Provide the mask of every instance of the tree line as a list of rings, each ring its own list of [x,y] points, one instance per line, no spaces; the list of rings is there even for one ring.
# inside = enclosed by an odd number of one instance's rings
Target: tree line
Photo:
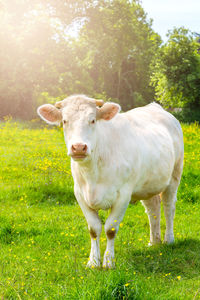
[[[116,0],[89,0],[83,1],[61,0],[57,1],[47,0],[11,0],[0,3],[0,101],[1,105],[0,116],[11,115],[16,118],[29,119],[34,118],[37,105],[44,103],[53,103],[71,94],[84,93],[92,97],[115,101],[120,103],[124,111],[157,100],[166,107],[172,108],[176,107],[200,109],[200,59],[198,39],[188,30],[184,28],[176,28],[169,32],[168,41],[163,44],[160,37],[152,28],[152,21],[148,19],[140,1]]]

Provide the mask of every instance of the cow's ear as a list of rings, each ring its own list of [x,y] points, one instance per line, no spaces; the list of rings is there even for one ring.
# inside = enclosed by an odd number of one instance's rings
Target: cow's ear
[[[54,106],[50,104],[45,104],[38,107],[37,112],[40,117],[46,122],[49,124],[54,125],[60,125],[60,123],[62,120],[62,115],[61,111]]]
[[[116,104],[117,103],[108,102],[104,104],[101,108],[97,108],[97,119],[111,120],[116,114],[120,112],[121,108],[120,105]]]

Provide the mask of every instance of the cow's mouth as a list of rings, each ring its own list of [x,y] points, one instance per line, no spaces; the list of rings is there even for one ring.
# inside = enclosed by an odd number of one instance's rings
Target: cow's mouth
[[[88,156],[86,155],[71,155],[71,157],[75,160],[83,160]]]

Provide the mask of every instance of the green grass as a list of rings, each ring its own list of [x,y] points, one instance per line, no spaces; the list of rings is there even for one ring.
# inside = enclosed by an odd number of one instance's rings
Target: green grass
[[[51,128],[37,128],[29,129],[27,125],[7,121],[0,124],[0,220],[0,299],[200,299],[200,132],[200,128],[197,124],[183,125],[185,144],[185,162],[184,171],[179,191],[175,221],[175,234],[176,242],[172,245],[162,245],[148,248],[149,234],[148,219],[141,204],[129,205],[122,226],[117,236],[115,244],[116,258],[116,269],[107,271],[85,269],[90,250],[90,239],[85,219],[74,197],[73,190],[73,183],[70,170],[70,162],[67,156],[61,129]],[[101,234],[101,253],[105,250],[106,243],[105,232]],[[109,213],[101,211],[100,215],[103,223]],[[163,212],[161,226],[163,238],[165,226]]]

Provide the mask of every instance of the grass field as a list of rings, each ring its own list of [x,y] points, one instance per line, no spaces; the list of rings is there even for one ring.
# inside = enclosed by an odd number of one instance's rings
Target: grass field
[[[185,159],[184,172],[179,190],[175,222],[175,236],[176,242],[172,245],[164,245],[148,247],[149,235],[148,219],[141,204],[129,205],[115,243],[116,257],[116,270],[106,270],[85,269],[90,250],[90,240],[86,222],[73,194],[73,183],[70,170],[70,162],[67,156],[61,129],[51,128],[34,128],[34,123],[28,125],[8,121],[0,124],[0,220],[0,299],[200,299],[200,128],[197,124],[183,125],[185,145]],[[101,253],[105,250],[106,243],[105,232],[101,234]],[[162,211],[161,231],[163,239],[165,225]],[[103,222],[108,214],[102,211],[100,215]]]

